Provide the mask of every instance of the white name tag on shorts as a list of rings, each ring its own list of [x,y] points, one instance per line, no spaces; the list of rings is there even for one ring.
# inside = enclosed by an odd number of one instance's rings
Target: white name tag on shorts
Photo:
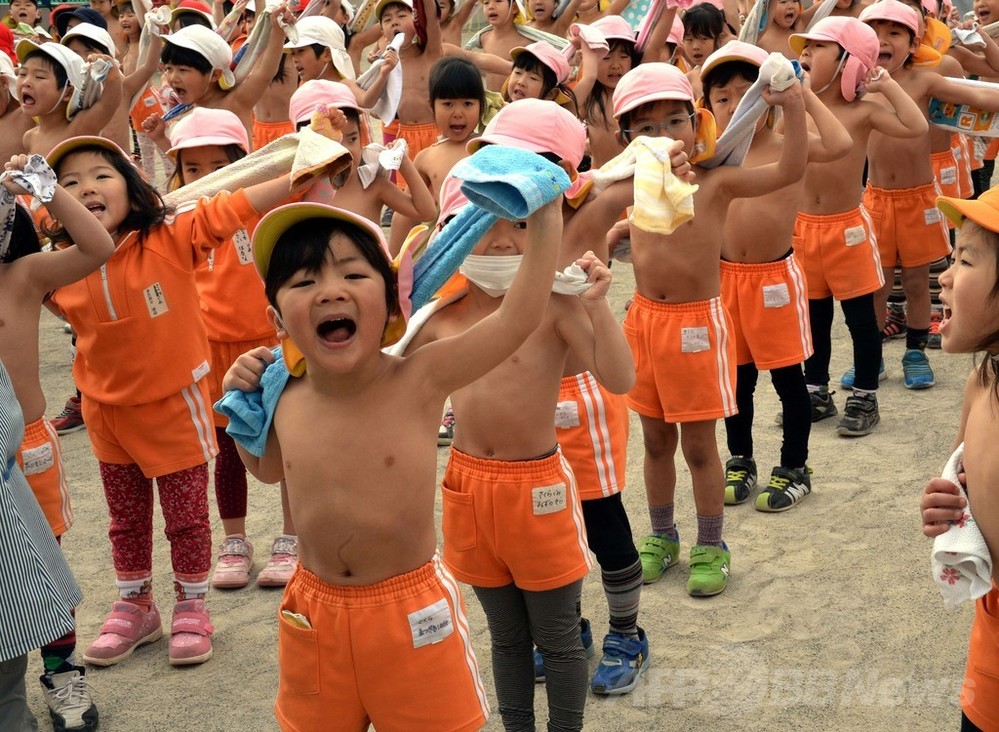
[[[942,214],[938,208],[924,209],[924,221],[926,225],[932,225],[940,222]]]
[[[249,264],[253,261],[252,254],[252,248],[251,241],[246,229],[240,229],[233,235],[233,242],[241,265],[245,265]]]
[[[847,246],[854,246],[862,243],[867,240],[867,234],[863,225],[859,225],[848,228],[844,231],[845,242]]]
[[[51,444],[47,443],[36,447],[22,451],[23,467],[23,472],[26,476],[36,474],[42,473],[54,466],[54,452]]]
[[[412,634],[414,648],[441,642],[454,632],[452,618],[449,606],[446,599],[442,599],[436,603],[407,615]]]
[[[555,485],[532,488],[533,510],[534,515],[542,515],[559,512],[565,509],[567,505],[567,495],[566,484],[560,483]]]
[[[940,180],[942,184],[952,184],[956,182],[957,178],[957,170],[956,166],[950,166],[945,168],[940,168]]]
[[[565,401],[563,402],[558,402],[556,406],[555,421],[555,427],[561,429],[566,429],[580,426],[579,409],[577,402],[573,401]]]
[[[788,305],[790,301],[789,289],[786,283],[778,283],[780,284],[765,286],[763,288],[763,296],[765,308],[778,308]]]
[[[681,353],[695,353],[710,350],[710,341],[707,327],[690,327],[681,329]]]
[[[156,317],[169,311],[163,291],[158,282],[146,288],[143,292],[147,307],[149,311],[150,317]]]
[[[210,365],[208,361],[204,361],[192,370],[192,375],[194,382],[198,382],[210,373]]]

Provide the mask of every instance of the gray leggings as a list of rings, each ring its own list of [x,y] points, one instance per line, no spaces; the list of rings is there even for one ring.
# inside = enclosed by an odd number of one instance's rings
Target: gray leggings
[[[549,713],[548,732],[571,732],[582,730],[588,672],[585,654],[580,637],[578,610],[582,580],[560,588],[540,592],[525,591],[512,584],[497,588],[472,587],[485,612],[491,637],[494,681],[504,728],[508,732],[535,732],[533,645],[537,646],[544,659]]]
[[[28,658],[26,654],[0,663],[0,730],[7,732],[35,732],[38,728],[36,719],[28,707],[26,698],[25,677]]]

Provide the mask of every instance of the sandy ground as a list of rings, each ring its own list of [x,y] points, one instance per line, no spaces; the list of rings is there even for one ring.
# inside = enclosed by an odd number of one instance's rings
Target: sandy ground
[[[832,419],[814,426],[811,442],[814,493],[790,512],[774,515],[755,512],[750,503],[726,511],[726,537],[734,555],[730,587],[718,597],[698,601],[686,595],[687,553],[696,528],[688,473],[680,460],[677,499],[683,558],[658,584],[644,588],[640,621],[651,641],[652,665],[633,694],[611,699],[588,697],[586,730],[937,730],[958,728],[960,715],[956,702],[963,672],[972,608],[948,615],[929,575],[929,541],[921,536],[917,504],[924,482],[944,465],[958,421],[961,392],[972,358],[930,352],[939,383],[922,394],[906,391],[901,382],[902,342],[892,340],[885,349],[889,377],[880,390],[882,421],[874,434],[854,441],[836,436]],[[143,648],[120,666],[89,671],[104,730],[276,730],[272,709],[277,686],[275,615],[281,592],[251,587],[236,591],[213,591],[208,599],[216,628],[214,657],[202,666],[176,670],[168,665],[165,640]],[[64,437],[63,445],[76,519],[62,544],[86,597],[77,614],[81,649],[94,638],[115,596],[104,497],[86,431]],[[70,391],[69,335],[45,312],[42,323],[42,376],[51,414],[57,414]],[[281,521],[277,488],[252,483],[248,529],[258,549],[258,570]],[[764,481],[778,457],[780,430],[773,422],[778,400],[764,375],[757,392],[757,458]],[[625,500],[637,538],[649,529],[642,477],[642,447],[637,420],[633,420]],[[487,628],[474,595],[465,593],[481,669],[494,708]],[[167,543],[157,511],[154,585],[168,619],[171,578]],[[602,632],[607,612],[597,571],[584,581],[584,612]],[[850,363],[849,341],[840,317],[835,326],[832,374],[838,376]],[[37,678],[41,664],[34,653],[29,672],[30,701],[44,729],[50,729]],[[614,311],[621,314],[632,284],[629,268],[615,266]],[[540,728],[546,719],[544,686],[538,685],[536,701]],[[216,541],[223,537],[211,498]],[[503,729],[497,715],[485,729]]]

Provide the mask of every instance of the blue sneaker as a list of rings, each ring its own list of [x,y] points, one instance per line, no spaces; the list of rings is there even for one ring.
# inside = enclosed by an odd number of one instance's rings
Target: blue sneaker
[[[608,695],[616,695],[629,693],[635,688],[642,673],[648,668],[650,659],[649,643],[645,631],[638,627],[638,639],[633,639],[618,633],[611,632],[606,635],[603,644],[603,656],[591,682],[591,689],[595,694]]]
[[[923,351],[916,349],[907,349],[902,357],[903,379],[905,388],[914,390],[930,388],[935,384],[935,378],[927,357]]]
[[[845,389],[853,389],[855,378],[855,368],[852,364],[847,371],[843,375],[840,382],[842,387]],[[885,381],[887,377],[884,359],[882,358],[879,369],[878,378],[879,382]]]
[[[590,658],[594,657],[595,653],[590,622],[583,617],[580,622],[580,636],[585,652],[586,658]],[[535,683],[544,683],[545,679],[545,673],[543,657],[538,649],[535,648],[533,654],[535,678]]]

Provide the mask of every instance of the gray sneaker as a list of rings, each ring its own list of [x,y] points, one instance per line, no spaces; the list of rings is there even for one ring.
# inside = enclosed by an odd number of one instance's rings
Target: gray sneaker
[[[854,394],[847,398],[843,416],[836,428],[838,434],[845,436],[863,436],[869,434],[880,421],[879,409],[876,395],[860,395]]]
[[[814,423],[834,416],[838,413],[838,409],[832,399],[833,392],[826,390],[821,390],[817,392],[809,392],[809,397],[811,405],[811,421]]]
[[[93,701],[91,690],[84,667],[74,666],[69,670],[61,673],[43,674],[40,679],[54,729],[58,732],[65,730],[96,730],[99,722],[98,710]]]

